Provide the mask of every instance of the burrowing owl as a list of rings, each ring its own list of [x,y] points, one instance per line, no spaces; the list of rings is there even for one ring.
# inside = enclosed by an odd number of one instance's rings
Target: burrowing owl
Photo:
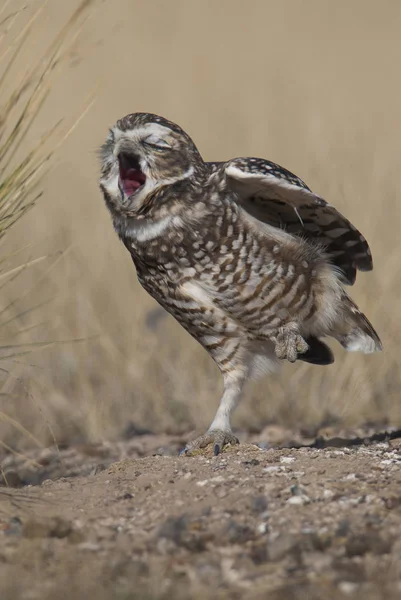
[[[224,162],[204,162],[192,139],[177,125],[156,115],[138,113],[128,115],[115,124],[101,150],[102,168],[100,184],[117,233],[132,256],[140,283],[209,353],[220,368],[224,381],[224,391],[215,417],[207,433],[188,445],[186,452],[213,443],[214,453],[218,454],[224,444],[238,442],[231,430],[230,420],[246,379],[273,370],[281,360],[301,360],[325,366],[334,360],[331,350],[320,338],[327,336],[335,337],[346,350],[369,353],[381,349],[381,341],[372,326],[346,293],[342,285],[354,283],[357,270],[372,270],[372,258],[367,242],[349,221],[323,199],[312,192],[302,180],[284,168],[261,158],[237,158]]]

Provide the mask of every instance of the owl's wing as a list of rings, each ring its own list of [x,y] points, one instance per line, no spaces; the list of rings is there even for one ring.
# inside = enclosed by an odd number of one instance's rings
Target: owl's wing
[[[273,226],[284,229],[289,233],[310,240],[314,240],[324,246],[333,263],[342,271],[344,282],[351,285],[355,282],[356,270],[367,271],[373,268],[371,252],[365,239],[357,229],[342,215],[322,198],[312,192],[302,180],[287,170],[272,162],[257,158],[237,158],[225,163],[214,163],[210,165],[212,170],[223,169],[228,187],[236,193],[240,206],[258,220]]]

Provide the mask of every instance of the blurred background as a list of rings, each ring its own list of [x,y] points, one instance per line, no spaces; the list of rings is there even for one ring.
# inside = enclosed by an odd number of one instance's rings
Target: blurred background
[[[130,112],[154,112],[178,123],[192,136],[205,160],[223,160],[242,155],[263,156],[288,168],[353,221],[370,242],[375,264],[373,273],[360,273],[351,294],[381,334],[385,350],[379,355],[352,355],[335,346],[336,364],[325,368],[301,364],[284,366],[280,373],[249,385],[234,420],[234,427],[256,431],[271,423],[314,431],[325,426],[401,425],[399,391],[401,386],[400,259],[401,84],[400,57],[401,4],[396,0],[352,0],[209,1],[181,0],[108,0],[90,3],[49,88],[49,94],[15,155],[26,154],[59,119],[73,123],[82,116],[65,141],[53,152],[49,171],[39,185],[43,197],[6,235],[0,249],[10,270],[37,257],[46,257],[0,287],[1,344],[37,344],[2,360],[0,439],[5,448],[19,449],[36,444],[119,439],[130,423],[155,432],[200,432],[210,424],[217,406],[222,383],[216,365],[170,316],[158,319],[157,304],[139,287],[130,257],[118,240],[99,191],[97,151],[113,122]],[[30,63],[35,64],[80,3],[55,0],[46,4],[15,0],[3,3],[0,43],[8,48],[38,8],[42,7],[8,77],[8,86]],[[96,102],[83,115],[91,93],[96,93]]]

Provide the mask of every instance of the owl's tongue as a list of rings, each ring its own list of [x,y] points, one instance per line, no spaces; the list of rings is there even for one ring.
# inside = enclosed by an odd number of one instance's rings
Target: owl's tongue
[[[140,171],[131,168],[126,171],[120,172],[120,180],[125,193],[125,194],[130,195],[136,191],[140,187],[144,184],[146,180],[146,176]]]
[[[124,192],[128,196],[132,195],[136,191],[146,182],[146,176],[140,169],[139,161],[135,157],[131,157],[126,155],[120,155],[119,160],[120,182]]]

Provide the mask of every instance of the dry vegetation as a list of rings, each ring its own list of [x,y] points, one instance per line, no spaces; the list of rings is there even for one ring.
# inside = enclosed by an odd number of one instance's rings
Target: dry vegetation
[[[2,411],[8,417],[0,426],[0,440],[18,450],[35,442],[9,420],[14,419],[41,443],[63,442],[118,438],[129,421],[156,431],[181,431],[208,426],[216,407],[221,385],[217,369],[197,344],[168,316],[153,325],[154,302],[140,289],[129,257],[116,238],[97,187],[97,150],[110,125],[125,113],[143,110],[162,114],[183,126],[193,137],[206,160],[218,160],[240,155],[266,156],[292,170],[352,219],[370,241],[376,267],[373,273],[361,274],[352,293],[382,335],[385,349],[382,355],[352,356],[336,348],[336,364],[325,369],[304,365],[283,368],[282,372],[249,387],[235,422],[238,427],[254,428],[273,421],[307,429],[338,422],[353,426],[365,422],[401,424],[399,393],[401,374],[399,303],[400,292],[400,197],[401,81],[397,70],[401,8],[397,0],[380,3],[357,0],[351,3],[322,0],[247,3],[229,0],[205,3],[184,0],[141,2],[101,2],[84,27],[84,33],[67,55],[67,65],[60,72],[19,151],[34,148],[59,118],[81,111],[84,97],[98,81],[101,89],[96,104],[59,150],[57,162],[43,183],[44,196],[38,206],[22,218],[2,247],[4,257],[29,244],[24,260],[64,251],[57,260],[35,266],[1,290],[0,310],[12,304],[25,343],[88,337],[84,344],[63,343],[8,364],[11,372],[1,395]],[[21,53],[11,89],[18,89],[20,72],[27,59],[38,60],[77,4],[58,1],[46,5]],[[6,35],[15,37],[30,17],[31,5]],[[22,258],[10,258],[10,269]]]

